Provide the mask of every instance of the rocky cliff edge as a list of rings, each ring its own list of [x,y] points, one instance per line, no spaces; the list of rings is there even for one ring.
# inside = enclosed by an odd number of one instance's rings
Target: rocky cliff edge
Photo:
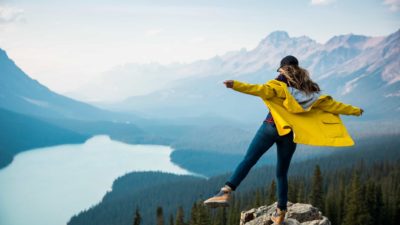
[[[331,223],[327,217],[323,216],[321,212],[315,207],[310,204],[299,203],[295,203],[287,202],[287,212],[285,218],[285,225],[331,225]],[[270,218],[275,209],[278,203],[276,202],[268,206],[263,206],[256,208],[251,209],[247,211],[243,211],[241,214],[240,225],[272,225],[273,223]]]

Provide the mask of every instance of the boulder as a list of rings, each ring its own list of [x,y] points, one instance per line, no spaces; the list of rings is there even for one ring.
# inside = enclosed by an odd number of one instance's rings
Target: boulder
[[[328,218],[322,215],[318,208],[314,207],[310,204],[300,203],[295,203],[287,202],[287,212],[285,216],[285,224],[288,225],[331,225],[331,224]],[[273,223],[271,219],[270,219],[272,214],[277,206],[277,202],[267,206],[263,206],[245,211],[241,212],[240,225],[272,225]]]

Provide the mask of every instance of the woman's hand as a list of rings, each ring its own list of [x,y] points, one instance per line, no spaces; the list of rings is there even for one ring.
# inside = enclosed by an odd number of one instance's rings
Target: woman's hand
[[[232,88],[233,86],[234,81],[232,80],[227,80],[223,82],[227,88]]]

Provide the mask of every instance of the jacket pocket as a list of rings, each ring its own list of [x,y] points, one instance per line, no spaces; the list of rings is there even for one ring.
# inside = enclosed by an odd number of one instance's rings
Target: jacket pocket
[[[334,115],[323,115],[321,119],[322,124],[322,128],[325,135],[330,138],[341,137],[343,137],[344,133],[343,129],[343,125],[339,117]]]

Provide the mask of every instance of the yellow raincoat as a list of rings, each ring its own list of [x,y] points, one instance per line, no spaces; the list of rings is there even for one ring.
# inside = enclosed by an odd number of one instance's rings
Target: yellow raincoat
[[[288,90],[286,83],[276,80],[271,80],[263,84],[250,84],[234,80],[233,89],[240,92],[261,97],[264,102],[269,109],[274,120],[279,135],[282,136],[293,130],[295,143],[319,146],[353,146],[354,142],[347,130],[338,114],[361,116],[361,109],[353,106],[336,101],[329,95],[320,95],[314,103],[306,109],[301,106],[291,94]]]

